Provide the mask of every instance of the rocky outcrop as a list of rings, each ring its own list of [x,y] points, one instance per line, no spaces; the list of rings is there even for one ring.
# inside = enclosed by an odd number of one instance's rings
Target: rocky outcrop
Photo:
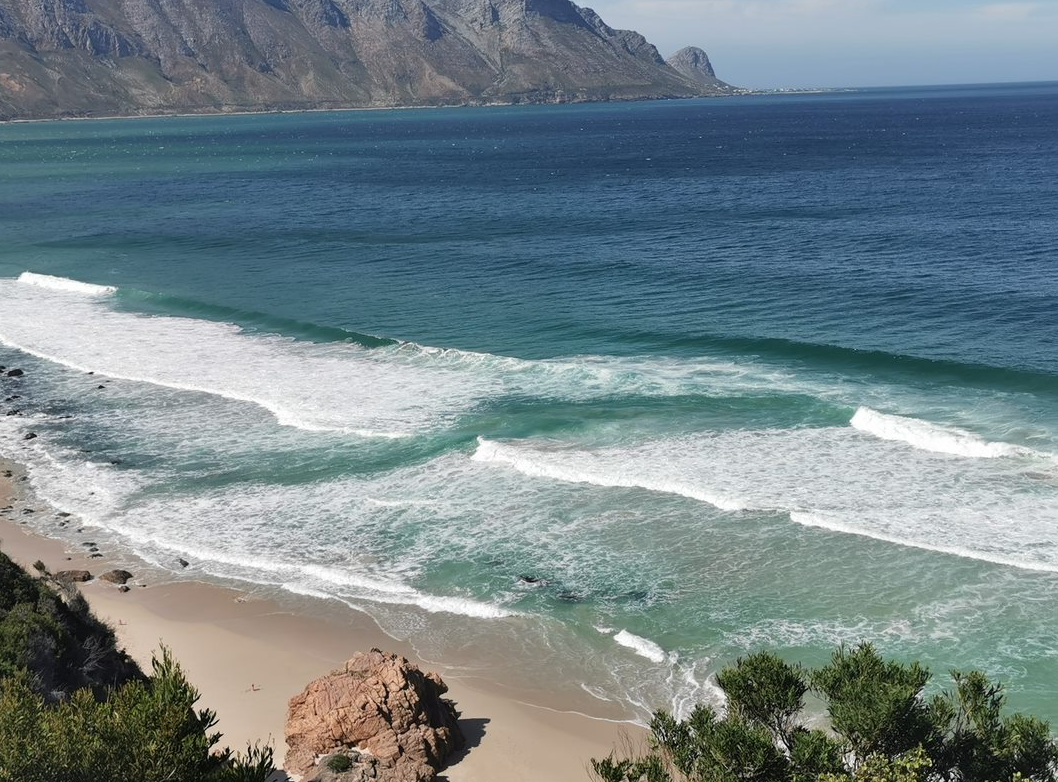
[[[281,109],[362,107],[686,97],[724,92],[714,84],[691,78],[666,64],[654,47],[636,32],[611,29],[594,11],[562,0],[167,0],[0,0],[0,118]]]
[[[291,699],[285,733],[288,747],[285,770],[308,779],[336,778],[325,760],[317,766],[317,759],[342,755],[352,761],[338,778],[353,780],[367,777],[382,782],[432,782],[453,753],[464,747],[464,740],[457,722],[458,714],[450,701],[441,697],[448,688],[436,674],[422,672],[403,657],[374,649],[349,660],[344,667],[309,684],[303,692]]]
[[[712,65],[705,51],[697,47],[685,47],[670,57],[666,62],[669,66],[684,76],[708,89],[726,92],[733,91],[731,87],[717,78]]]
[[[64,570],[53,574],[56,581],[68,583],[83,583],[92,580],[93,576],[88,570]]]

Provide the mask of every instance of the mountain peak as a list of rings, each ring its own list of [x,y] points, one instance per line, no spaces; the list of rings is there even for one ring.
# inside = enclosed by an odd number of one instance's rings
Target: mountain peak
[[[731,87],[718,79],[707,54],[703,49],[693,46],[687,46],[674,54],[666,61],[669,66],[687,78],[703,86],[723,91],[729,91]]]

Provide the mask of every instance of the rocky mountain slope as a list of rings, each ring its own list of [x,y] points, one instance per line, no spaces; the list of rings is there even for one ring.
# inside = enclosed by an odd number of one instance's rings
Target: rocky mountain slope
[[[564,0],[0,0],[0,118],[281,109],[686,97],[726,91],[722,82],[707,82],[669,66],[641,34],[610,28],[595,12]]]
[[[717,78],[711,63],[706,52],[697,47],[685,47],[670,57],[666,62],[669,66],[689,79],[701,85],[706,91],[727,92],[731,91],[731,87]]]

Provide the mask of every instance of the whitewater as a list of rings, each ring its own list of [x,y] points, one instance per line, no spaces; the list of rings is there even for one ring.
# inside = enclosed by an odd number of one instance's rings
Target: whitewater
[[[1047,262],[1055,248],[1054,89],[1009,87],[605,106],[72,123],[0,127],[0,366],[24,369],[23,377],[0,376],[0,454],[25,464],[33,490],[78,522],[61,528],[33,518],[40,531],[127,552],[169,578],[220,581],[341,617],[362,610],[425,656],[497,678],[514,665],[527,688],[560,686],[583,699],[575,708],[618,704],[640,722],[658,707],[686,714],[698,700],[720,702],[712,674],[735,657],[766,646],[807,665],[825,660],[834,644],[873,640],[888,654],[943,669],[979,667],[1008,684],[1013,706],[1057,719],[1058,684],[1058,335],[1053,317],[1058,296]],[[975,182],[953,201],[945,183]]]

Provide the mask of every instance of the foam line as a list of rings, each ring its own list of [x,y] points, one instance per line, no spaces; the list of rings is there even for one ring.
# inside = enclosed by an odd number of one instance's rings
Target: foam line
[[[593,470],[575,467],[566,454],[556,455],[552,461],[538,452],[534,453],[479,437],[477,449],[472,457],[475,461],[508,465],[528,476],[614,488],[636,488],[663,493],[678,495],[709,504],[721,510],[730,511],[746,510],[747,506],[743,503],[706,492],[681,482],[651,478],[635,472],[625,472],[602,469]],[[573,458],[590,458],[590,454],[575,451]]]
[[[428,595],[400,582],[385,581],[326,566],[296,564],[289,562],[243,554],[236,555],[171,542],[147,535],[133,528],[121,524],[105,523],[105,527],[141,545],[155,546],[189,557],[198,562],[213,563],[270,574],[283,574],[289,579],[280,586],[285,589],[309,596],[323,596],[343,601],[348,598],[389,605],[413,605],[431,613],[447,613],[482,619],[500,619],[514,616],[518,613],[493,604],[462,597]],[[355,594],[345,595],[306,585],[302,579],[351,589]],[[257,584],[275,583],[225,571],[226,576]]]
[[[803,526],[824,529],[834,532],[855,535],[908,548],[913,548],[1025,570],[1040,572],[1058,573],[1058,565],[1033,562],[998,554],[994,554],[953,546],[936,545],[863,529],[842,522],[817,513],[793,511],[789,514],[792,521]]]

